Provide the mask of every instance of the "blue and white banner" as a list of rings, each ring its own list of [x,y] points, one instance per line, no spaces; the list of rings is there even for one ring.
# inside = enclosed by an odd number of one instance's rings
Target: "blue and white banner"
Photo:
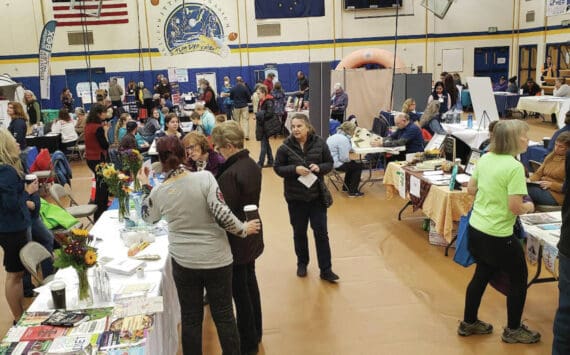
[[[43,29],[40,40],[39,47],[39,67],[40,89],[40,95],[42,99],[50,100],[50,62],[52,49],[54,41],[54,38],[57,21],[53,20],[46,23]]]
[[[570,12],[570,0],[547,0],[547,16],[553,16],[562,15]]]

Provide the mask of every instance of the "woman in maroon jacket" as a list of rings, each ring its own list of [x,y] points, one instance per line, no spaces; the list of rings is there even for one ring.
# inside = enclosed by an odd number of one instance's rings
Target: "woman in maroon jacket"
[[[95,202],[98,207],[94,216],[95,222],[107,208],[108,200],[108,189],[102,177],[96,174],[96,165],[106,161],[108,152],[109,144],[107,138],[107,134],[109,127],[107,123],[102,121],[106,118],[107,110],[102,104],[93,104],[87,118],[84,134],[85,144],[86,148],[85,155],[90,170],[95,174],[96,182]]]
[[[235,215],[241,220],[245,220],[244,206],[249,205],[259,206],[261,187],[261,170],[249,155],[249,151],[243,147],[244,133],[236,121],[228,121],[214,127],[212,134],[214,146],[226,160],[218,169],[218,184],[227,204]],[[234,258],[232,288],[237,314],[237,324],[240,336],[241,354],[256,354],[262,337],[262,318],[260,294],[255,271],[255,261],[263,251],[264,247],[262,230],[257,234],[243,238],[227,233]]]

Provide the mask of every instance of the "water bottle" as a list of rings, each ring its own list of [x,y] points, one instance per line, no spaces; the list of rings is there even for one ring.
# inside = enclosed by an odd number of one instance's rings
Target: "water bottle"
[[[456,177],[458,172],[458,168],[461,162],[461,159],[457,158],[454,163],[452,170],[451,178],[450,180],[449,187],[450,191],[453,191],[455,188],[456,181]]]
[[[473,115],[471,114],[469,114],[467,120],[467,126],[469,129],[473,128]]]
[[[38,125],[38,137],[40,137],[44,136],[44,125],[40,122]]]

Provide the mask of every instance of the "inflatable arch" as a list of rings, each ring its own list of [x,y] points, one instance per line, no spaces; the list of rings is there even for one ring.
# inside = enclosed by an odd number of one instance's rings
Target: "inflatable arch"
[[[386,68],[392,68],[394,64],[394,54],[388,50],[368,48],[358,50],[351,53],[340,61],[335,70],[351,69],[360,67],[367,64],[379,64]],[[405,68],[405,64],[396,55],[396,68],[401,69]]]

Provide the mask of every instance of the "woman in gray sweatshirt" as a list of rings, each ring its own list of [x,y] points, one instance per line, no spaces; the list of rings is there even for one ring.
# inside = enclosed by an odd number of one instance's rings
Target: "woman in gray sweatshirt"
[[[259,232],[260,226],[259,219],[242,223],[231,211],[224,200],[214,176],[209,171],[189,172],[180,166],[185,158],[184,148],[179,139],[173,136],[166,136],[157,140],[157,149],[163,170],[167,172],[164,182],[150,191],[143,201],[142,214],[145,222],[156,223],[163,217],[168,223],[169,231],[169,253],[172,258],[173,276],[177,289],[181,308],[182,330],[182,344],[184,354],[202,354],[203,288],[207,291],[210,307],[224,354],[239,354],[240,342],[232,305],[232,254],[225,231],[242,237]],[[140,170],[139,177],[143,185],[148,186],[148,172]]]

